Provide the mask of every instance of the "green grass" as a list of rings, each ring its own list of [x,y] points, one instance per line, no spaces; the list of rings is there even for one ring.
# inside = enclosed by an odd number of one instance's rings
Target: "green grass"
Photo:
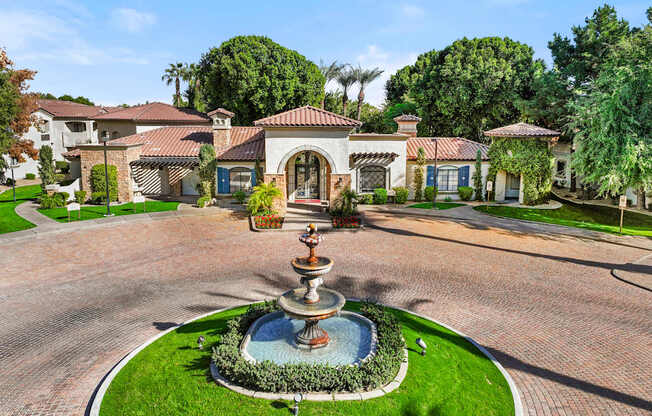
[[[382,397],[364,401],[320,402],[303,402],[300,407],[300,415],[326,416],[343,415],[351,416],[430,415],[514,415],[512,396],[507,383],[497,368],[478,350],[462,337],[429,321],[401,311],[392,310],[402,322],[404,336],[410,346],[408,375],[398,389]],[[100,412],[101,416],[134,415],[289,415],[290,401],[254,399],[234,392],[218,385],[211,378],[208,369],[210,361],[210,348],[201,351],[196,348],[198,335],[204,335],[209,346],[216,342],[228,319],[245,311],[246,307],[235,309],[212,315],[184,326],[162,337],[144,349],[121,370],[111,384],[103,400]],[[422,336],[428,345],[427,357],[419,356],[414,340]],[[359,304],[348,301],[346,309],[359,311]]]
[[[454,208],[466,205],[461,203],[443,202],[436,202],[436,206],[438,210],[442,210]],[[432,209],[432,202],[423,202],[407,206],[406,208]]]
[[[16,187],[16,203],[13,202],[13,191],[10,189],[0,194],[0,234],[23,230],[35,227],[35,225],[16,214],[15,207],[20,204],[38,197],[41,193],[41,189],[40,185],[30,185],[24,186]]]
[[[502,206],[478,206],[473,209],[492,215],[568,226],[612,233],[619,233],[620,210],[604,206],[586,206],[563,204],[560,208],[552,210],[521,208]],[[623,234],[645,236],[652,237],[652,216],[626,211],[624,211]]]
[[[70,212],[70,222],[102,218],[106,212],[106,205],[97,206],[82,206],[81,210],[81,218],[77,218],[80,214],[76,211]],[[146,201],[146,212],[151,212],[172,211],[176,210],[180,202],[166,201]],[[137,214],[143,214],[143,203],[137,203],[135,212],[133,203],[127,203],[121,205],[111,206],[111,213],[117,216]],[[61,208],[43,209],[37,210],[41,213],[59,222],[68,222],[68,212],[66,207]]]

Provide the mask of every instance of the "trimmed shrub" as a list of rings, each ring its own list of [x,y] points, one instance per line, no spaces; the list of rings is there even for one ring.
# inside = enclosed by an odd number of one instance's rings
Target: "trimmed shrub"
[[[83,204],[86,200],[86,191],[81,190],[79,191],[75,191],[74,196],[75,194],[75,201],[80,204]]]
[[[33,173],[28,173],[26,174],[25,175],[25,179],[32,180],[36,178],[36,175]]]
[[[42,185],[41,183],[42,192],[45,193],[45,186],[56,183],[55,174],[55,167],[53,159],[53,153],[52,148],[48,145],[43,145],[39,151],[39,164],[38,169],[39,175],[41,179]]]
[[[375,190],[374,188],[373,200],[374,204],[385,204],[387,201],[387,190],[383,188],[376,188]]]
[[[211,199],[210,196],[203,196],[197,199],[197,206],[200,208],[205,208],[209,204]]]
[[[98,164],[93,166],[91,170],[90,181],[92,191],[91,199],[95,200],[92,195],[101,193],[105,196],[106,191],[105,172],[105,168],[104,164]],[[118,188],[117,181],[117,167],[113,165],[108,165],[109,191],[111,201],[117,201]]]
[[[451,197],[450,196],[446,196],[448,197],[445,197],[444,201],[448,203],[448,202],[452,202],[453,201]]]
[[[14,180],[10,178],[6,178],[5,182],[6,186],[12,186],[16,183],[15,182]]]
[[[66,205],[68,200],[70,196],[69,193],[65,192],[60,192],[53,194],[63,202],[62,206]]]
[[[48,209],[57,208],[58,206],[58,201],[53,194],[52,196],[45,194],[43,194],[40,198],[40,208],[43,209]]]
[[[104,192],[92,192],[91,195],[91,201],[96,204],[102,204],[106,203],[106,193]],[[117,199],[117,194],[115,194],[111,192],[110,197],[111,195],[111,201],[116,201]]]
[[[239,202],[237,203],[243,204],[246,198],[246,195],[244,191],[240,190],[234,192],[232,196]]]
[[[436,197],[437,191],[435,187],[431,186],[427,186],[424,190],[424,197],[425,201],[429,202],[433,202]]]
[[[254,363],[245,360],[240,351],[239,347],[248,329],[255,320],[266,314],[280,310],[274,301],[251,305],[247,312],[228,321],[226,331],[213,349],[212,360],[223,377],[238,385],[251,390],[270,392],[304,392],[309,391],[350,392],[376,389],[391,381],[397,374],[403,359],[403,351],[405,343],[402,337],[400,324],[397,318],[383,307],[372,303],[361,303],[361,314],[376,324],[378,339],[376,354],[359,365],[347,366],[312,365],[307,363],[278,365],[269,361]]]
[[[56,170],[63,174],[68,174],[70,170],[70,166],[69,162],[63,161],[55,161],[55,164]]]
[[[474,191],[472,187],[466,186],[462,186],[458,187],[458,193],[460,197],[460,199],[464,201],[468,201],[470,200],[472,196]]]
[[[374,203],[373,196],[372,194],[361,194],[363,195],[359,195],[359,204],[364,204],[369,205]]]
[[[403,204],[408,201],[407,200],[409,195],[409,191],[407,188],[403,187],[395,187],[393,189],[395,193],[395,203],[399,204]]]

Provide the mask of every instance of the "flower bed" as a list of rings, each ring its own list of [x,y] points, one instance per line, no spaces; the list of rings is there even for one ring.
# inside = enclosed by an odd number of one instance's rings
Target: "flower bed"
[[[267,392],[294,392],[298,391],[331,392],[347,392],[373,390],[388,383],[394,379],[404,358],[403,350],[405,346],[398,319],[382,306],[370,303],[361,303],[361,313],[377,325],[378,344],[376,354],[359,365],[344,366],[313,365],[304,363],[279,365],[269,361],[254,363],[247,361],[242,355],[239,348],[244,337],[251,324],[261,316],[279,310],[275,302],[252,305],[247,312],[232,319],[227,322],[227,330],[213,349],[212,360],[223,377],[238,385],[248,389]]]
[[[278,215],[272,214],[271,215],[267,215],[253,216],[255,227],[258,229],[281,229],[283,224],[284,218]]]
[[[361,221],[359,216],[349,216],[347,217],[332,217],[332,222],[333,228],[360,228]]]

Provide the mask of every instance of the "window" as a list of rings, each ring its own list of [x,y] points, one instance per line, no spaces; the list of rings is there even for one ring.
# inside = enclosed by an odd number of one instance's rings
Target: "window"
[[[557,160],[557,167],[556,172],[557,170],[557,175],[561,176],[565,176],[566,172],[566,161],[564,160]]]
[[[230,170],[230,192],[233,193],[241,190],[247,192],[251,191],[251,170],[247,168],[234,168]]]
[[[71,132],[84,132],[86,131],[86,127],[85,123],[81,122],[66,122],[65,124]]]
[[[386,184],[386,171],[384,167],[380,166],[367,166],[360,169],[360,188],[361,192],[371,192],[377,188],[385,188]]]
[[[456,192],[458,187],[458,168],[453,166],[444,166],[438,168],[437,185],[438,191],[449,192]]]
[[[41,141],[50,141],[50,135],[48,134],[41,134]]]
[[[117,131],[113,131],[111,135],[112,140],[113,139],[117,139],[119,136],[119,132]]]

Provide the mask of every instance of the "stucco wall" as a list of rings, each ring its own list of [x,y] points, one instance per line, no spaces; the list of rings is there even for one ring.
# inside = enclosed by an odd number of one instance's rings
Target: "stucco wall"
[[[448,166],[454,166],[458,168],[465,166],[469,166],[469,186],[473,187],[473,176],[475,172],[475,161],[438,161],[437,167]],[[414,199],[414,188],[413,184],[414,180],[414,170],[416,167],[416,162],[411,160],[407,162],[407,172],[406,174],[408,187],[410,191],[409,198]],[[488,174],[490,162],[484,160],[482,164],[483,192],[486,186],[486,179]],[[459,200],[459,196],[457,192],[438,192],[438,199],[444,200],[447,196],[455,200]],[[423,169],[424,187],[426,186],[427,177],[427,166],[432,166],[434,161],[427,161],[426,165]]]
[[[381,163],[374,163],[372,160],[367,163],[384,166],[389,173],[389,188],[407,185],[406,170],[406,159],[407,155],[406,146],[406,139],[399,138],[394,140],[388,139],[352,139],[349,143],[349,153],[364,153],[389,152],[399,154],[391,163],[384,165]],[[354,189],[358,191],[358,173],[359,169],[351,164],[351,184]],[[357,166],[362,165],[358,162]]]
[[[104,131],[108,131],[110,139],[113,139],[113,133],[117,131],[117,138],[123,137],[137,133],[137,127],[135,123],[131,121],[127,120],[122,121],[106,120],[97,120],[97,131],[100,138]]]

